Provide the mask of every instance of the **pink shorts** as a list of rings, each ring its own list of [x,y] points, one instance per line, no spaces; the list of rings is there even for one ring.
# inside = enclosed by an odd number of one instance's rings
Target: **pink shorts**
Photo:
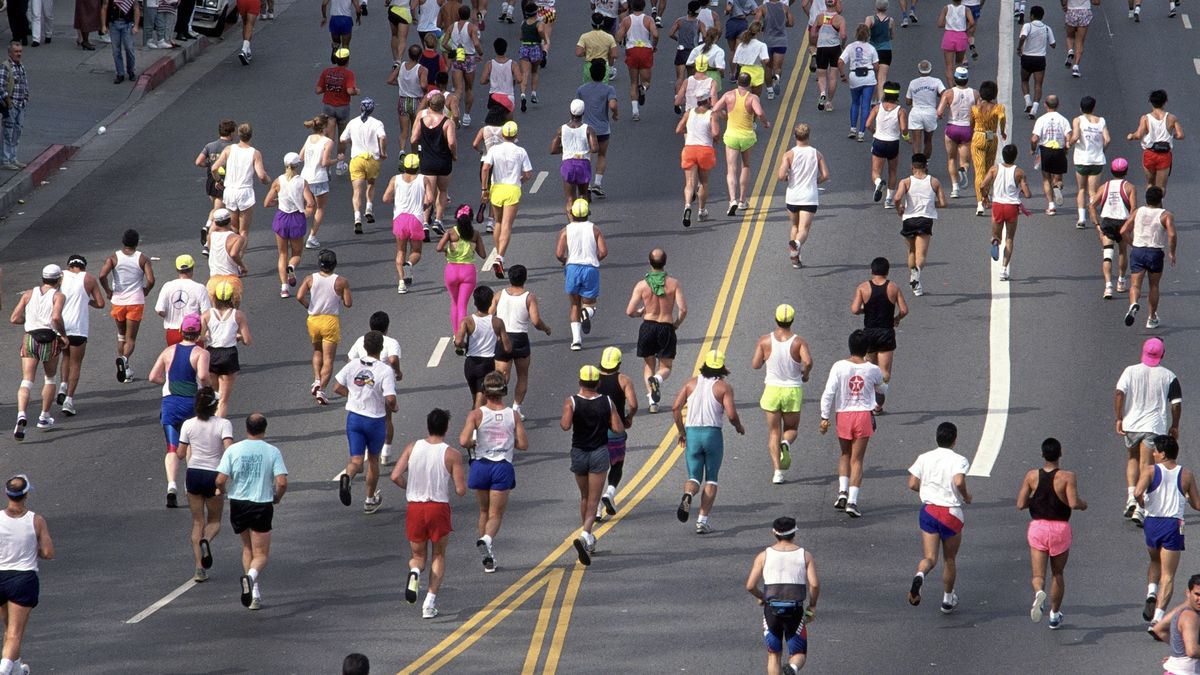
[[[849,411],[836,413],[836,428],[838,438],[844,440],[853,440],[861,438],[869,438],[873,435],[875,428],[875,422],[872,413],[868,411]]]
[[[945,51],[951,51],[959,53],[964,52],[968,49],[968,34],[964,31],[959,31],[945,30],[940,48]]]
[[[1036,519],[1030,522],[1027,531],[1027,541],[1030,547],[1039,551],[1048,552],[1050,556],[1057,556],[1069,551],[1072,541],[1072,530],[1068,521],[1063,521]]]
[[[400,240],[416,240],[421,241],[424,237],[424,229],[420,219],[413,215],[406,213],[402,213],[394,218],[393,223],[393,233],[396,238]]]

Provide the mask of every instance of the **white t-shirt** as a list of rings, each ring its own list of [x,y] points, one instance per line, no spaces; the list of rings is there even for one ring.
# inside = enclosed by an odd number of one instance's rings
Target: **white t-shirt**
[[[492,165],[492,179],[494,183],[520,186],[522,173],[532,171],[532,166],[528,154],[525,149],[512,142],[506,141],[490,148],[484,158],[483,162]]]
[[[1151,367],[1141,363],[1137,363],[1126,368],[1117,382],[1116,389],[1124,393],[1125,398],[1124,402],[1122,427],[1127,432],[1145,432],[1159,434],[1167,433],[1171,420],[1170,405],[1182,402],[1181,388],[1175,373],[1160,365]]]
[[[188,462],[188,468],[203,469],[216,472],[225,449],[223,439],[233,439],[232,426],[230,420],[213,415],[206,421],[195,417],[185,420],[180,430],[180,442],[189,444],[192,459]]]
[[[686,65],[694,65],[697,58],[701,55],[706,55],[709,70],[724,70],[726,66],[725,53],[721,47],[714,45],[710,48],[710,51],[706,53],[706,46],[703,44],[698,44],[691,52],[686,60]]]
[[[965,474],[969,468],[969,461],[963,456],[947,448],[939,447],[919,455],[907,472],[920,480],[919,496],[924,504],[949,508],[952,514],[963,521],[962,498],[954,484],[955,475]]]
[[[1044,114],[1037,119],[1031,133],[1039,138],[1039,145],[1051,148],[1061,149],[1066,147],[1066,138],[1071,132],[1071,123],[1067,118],[1056,111],[1052,111]]]
[[[856,363],[844,358],[832,365],[821,400],[821,419],[831,419],[832,412],[873,411],[876,405],[876,392],[886,393],[887,387],[883,380],[882,372],[878,366],[869,362]]]
[[[162,286],[157,299],[155,307],[156,312],[166,312],[163,320],[165,329],[178,329],[184,316],[191,314],[200,314],[211,308],[210,300],[205,286],[191,279],[178,278],[168,282]]]
[[[743,65],[762,66],[763,61],[769,60],[769,54],[767,46],[764,42],[756,39],[752,39],[747,43],[742,43],[737,46],[733,60],[734,64],[739,65]]]
[[[380,158],[380,139],[385,137],[385,131],[383,123],[374,117],[368,117],[365,122],[360,116],[350,119],[339,140],[345,143],[348,139],[351,143],[350,156],[355,157],[366,154],[377,160]]]
[[[879,63],[878,53],[874,46],[866,42],[856,42],[848,44],[839,57],[845,64],[847,70],[848,82],[851,88],[874,85],[878,84],[875,73],[874,65]],[[861,75],[857,73],[866,71]]]
[[[396,339],[387,335],[383,335],[383,347],[380,355],[380,359],[386,362],[392,355],[398,359],[401,357],[401,347]],[[348,351],[347,355],[350,360],[369,358],[364,348],[364,340],[365,336],[360,336],[353,344]]]
[[[1022,54],[1028,56],[1046,56],[1048,46],[1056,44],[1051,28],[1040,21],[1033,21],[1022,26],[1020,36],[1026,39],[1022,47]]]
[[[347,388],[346,410],[369,418],[383,418],[387,412],[384,397],[396,395],[396,382],[395,375],[391,367],[380,361],[364,358],[350,361],[335,376],[336,382]]]
[[[912,99],[912,107],[936,108],[942,93],[946,90],[946,86],[940,79],[930,76],[922,76],[910,81],[905,98]]]

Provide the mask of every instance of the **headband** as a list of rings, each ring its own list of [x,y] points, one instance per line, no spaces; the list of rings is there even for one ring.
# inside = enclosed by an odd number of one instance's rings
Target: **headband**
[[[18,474],[11,477],[5,484],[5,494],[11,498],[17,498],[25,495],[29,493],[32,486],[29,480],[25,474]],[[16,491],[10,490],[7,484],[18,477],[24,481],[25,486],[22,490]]]
[[[794,527],[786,531],[779,531],[772,528],[773,535],[781,537],[793,535],[797,533],[797,527]]]

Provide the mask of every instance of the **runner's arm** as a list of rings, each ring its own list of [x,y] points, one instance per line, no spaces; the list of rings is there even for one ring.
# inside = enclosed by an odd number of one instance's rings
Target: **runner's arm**
[[[1023,477],[1016,500],[1015,506],[1017,510],[1024,510],[1028,508],[1030,495],[1032,491],[1031,484],[1035,472],[1031,470]],[[1070,487],[1068,487],[1068,497],[1070,494]]]
[[[673,324],[676,329],[680,327],[684,321],[687,315],[687,307],[682,288],[677,281],[675,294],[677,317]]]
[[[152,265],[149,258],[143,254],[141,256],[141,267],[145,276],[144,287],[144,293],[148,294],[155,285],[155,280]]]
[[[88,294],[90,299],[89,304],[91,307],[99,309],[105,306],[105,299],[99,284],[95,278],[90,275],[86,275],[84,283],[85,290]]]
[[[808,597],[807,601],[808,609],[806,620],[811,623],[814,618],[811,613],[815,611],[820,594],[820,585],[818,575],[815,566],[815,561],[810,551],[805,551]]]
[[[763,603],[764,599],[761,585],[763,569],[765,565],[765,552],[760,552],[755,558],[750,572],[746,582],[746,590],[757,600],[759,604]]]
[[[954,475],[953,480],[954,486],[962,497],[964,503],[969,504],[972,502],[972,497],[967,488],[966,477],[964,473],[959,473]]]
[[[573,405],[573,397],[569,396],[564,399],[562,412],[560,420],[560,428],[564,431],[568,431],[571,429],[574,406]]]
[[[1071,509],[1083,511],[1088,509],[1088,505],[1086,501],[1079,497],[1078,492],[1076,475],[1072,472],[1066,472],[1067,486],[1066,484],[1067,502]]]
[[[414,443],[411,443],[406,446],[398,460],[390,476],[392,482],[402,489],[407,489],[407,471]]]
[[[1127,134],[1126,139],[1132,141],[1139,140],[1145,136],[1148,132],[1147,115],[1143,115],[1139,117],[1138,127],[1134,131]]]
[[[53,542],[49,533],[47,524],[43,516],[39,514],[34,514],[34,524],[37,543],[37,553],[39,558],[45,560],[53,560],[55,555],[55,551]]]
[[[341,296],[343,304],[346,308],[352,307],[352,297],[349,283],[345,278],[339,276],[335,285],[335,290],[337,290]],[[336,287],[340,285],[340,290]]]
[[[1168,255],[1171,265],[1175,267],[1176,261],[1176,248],[1177,238],[1173,215],[1170,211],[1162,213],[1161,221],[1167,232],[1168,238]]]
[[[757,370],[762,368],[768,356],[766,353],[766,343],[770,338],[765,336],[757,342],[751,361],[751,368]]]
[[[858,315],[864,312],[864,301],[862,297],[863,290],[863,286],[861,283],[856,289],[850,307],[851,315]]]
[[[672,407],[673,418],[676,428],[679,433],[679,441],[682,445],[686,441],[685,434],[685,427],[683,415],[683,408],[694,384],[694,378],[688,381],[679,391]]]
[[[460,497],[465,495],[467,491],[467,479],[461,452],[453,448],[448,447],[445,452],[445,461],[454,483],[455,493]]]
[[[644,282],[640,281],[635,285],[625,311],[626,315],[632,318],[640,318],[644,313],[644,307],[641,307],[641,299],[639,291],[641,286]]]
[[[22,325],[25,320],[25,308],[31,296],[31,291],[25,291],[22,294],[10,317],[10,322],[15,325]]]

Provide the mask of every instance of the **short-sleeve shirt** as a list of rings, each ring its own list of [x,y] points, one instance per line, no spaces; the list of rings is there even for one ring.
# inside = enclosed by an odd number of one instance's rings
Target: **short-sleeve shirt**
[[[227,493],[230,499],[260,503],[270,503],[274,501],[274,478],[288,473],[280,451],[276,447],[261,440],[253,439],[246,439],[230,446],[222,457],[217,471],[228,476]]]
[[[1066,117],[1055,111],[1051,111],[1044,114],[1037,119],[1031,133],[1039,138],[1039,145],[1057,149],[1066,148],[1066,138],[1071,132],[1071,123]]]
[[[520,185],[522,172],[532,172],[532,167],[527,151],[523,148],[511,142],[502,142],[488,150],[482,161],[492,166],[492,179],[494,183],[510,185]]]
[[[199,314],[211,308],[210,300],[204,285],[193,280],[180,278],[169,281],[160,290],[155,307],[156,312],[165,312],[164,321],[164,329],[178,329],[184,317],[189,314]]]
[[[332,66],[321,72],[317,85],[323,92],[322,100],[324,104],[336,107],[348,106],[352,100],[348,90],[356,87],[355,77],[353,72],[347,68],[339,66]]]
[[[180,443],[188,443],[191,456],[188,466],[190,468],[217,471],[224,451],[224,439],[233,439],[232,426],[230,420],[213,415],[205,421],[195,417],[185,420],[180,430]]]
[[[865,42],[853,42],[846,46],[839,58],[846,64],[849,85],[853,88],[876,85],[877,81],[874,66],[879,63],[878,51],[873,46]]]
[[[930,76],[922,76],[910,81],[906,94],[906,98],[911,99],[913,108],[936,108],[939,100],[946,87],[940,79]]]
[[[385,396],[396,396],[396,383],[395,374],[391,367],[382,361],[368,358],[350,360],[335,376],[335,381],[348,389],[346,404],[346,411],[372,418],[384,418],[387,413]]]
[[[1053,33],[1050,27],[1040,21],[1033,21],[1022,26],[1020,36],[1026,39],[1022,47],[1023,56],[1046,56],[1048,46],[1055,44]]]
[[[969,468],[969,460],[951,449],[939,447],[919,455],[908,472],[920,481],[919,495],[923,503],[948,508],[961,521],[963,500],[954,484],[954,477],[959,474],[966,474]]]
[[[1116,385],[1117,390],[1123,392],[1125,397],[1122,424],[1122,428],[1127,432],[1138,432],[1164,434],[1169,430],[1171,418],[1170,406],[1182,402],[1181,387],[1175,373],[1164,367],[1138,363],[1125,368]]]
[[[583,59],[589,62],[596,59],[608,60],[612,48],[616,46],[616,41],[610,33],[602,30],[592,30],[581,35],[577,43],[577,47],[582,47],[584,52]]]
[[[202,152],[205,156],[205,172],[208,173],[212,165],[219,157],[225,148],[233,144],[232,140],[221,139],[220,138],[207,144],[203,147]]]
[[[339,139],[343,142],[350,141],[350,157],[356,157],[362,155],[368,155],[373,159],[380,159],[380,139],[385,137],[385,129],[382,121],[374,117],[367,117],[365,122],[360,115],[349,120]]]
[[[761,66],[763,61],[769,60],[769,54],[767,46],[763,41],[753,39],[746,43],[739,44],[735,52],[733,60],[734,64],[739,65],[746,65]]]
[[[380,359],[386,362],[392,357],[401,358],[401,348],[399,342],[394,338],[385,334],[383,337],[383,347],[380,355]],[[350,348],[347,353],[348,358],[352,360],[356,359],[369,358],[364,347],[364,336],[360,336],[353,344]]]
[[[617,100],[616,90],[613,86],[599,82],[588,82],[577,88],[576,97],[585,102],[584,122],[599,136],[608,136],[611,132],[609,121],[609,101]]]

